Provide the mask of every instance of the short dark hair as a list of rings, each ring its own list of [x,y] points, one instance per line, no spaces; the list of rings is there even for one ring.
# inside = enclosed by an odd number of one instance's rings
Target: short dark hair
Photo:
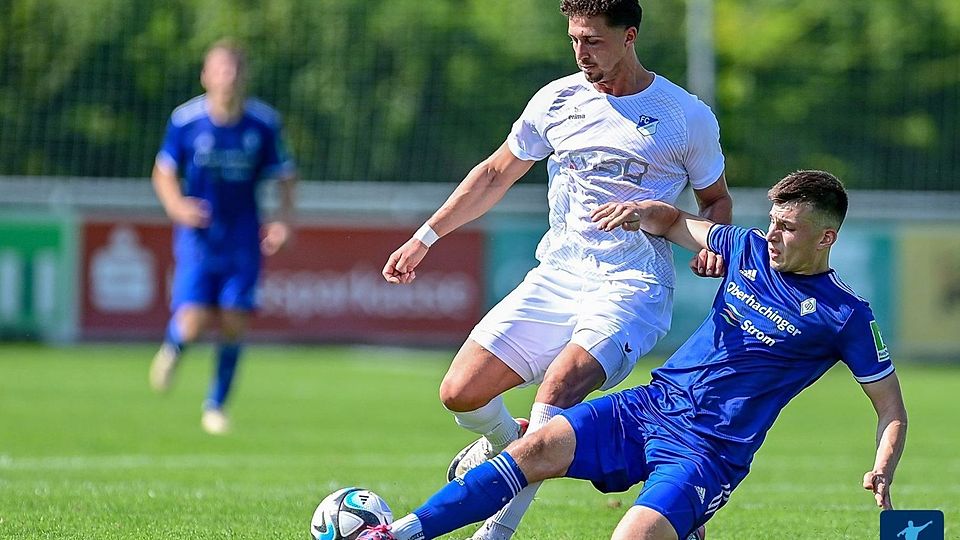
[[[801,170],[789,174],[772,187],[768,192],[768,197],[774,204],[803,203],[810,204],[819,215],[822,224],[839,229],[845,217],[848,207],[848,197],[843,185],[839,179],[830,173],[818,170]]]
[[[639,28],[642,18],[642,9],[638,0],[560,0],[560,12],[568,18],[577,17],[589,17],[604,16],[609,26],[629,28],[634,27]]]

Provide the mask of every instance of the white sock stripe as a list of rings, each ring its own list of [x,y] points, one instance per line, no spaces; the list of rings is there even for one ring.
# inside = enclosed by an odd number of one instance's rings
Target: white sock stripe
[[[516,474],[512,469],[506,460],[506,459],[500,456],[502,460],[503,466],[509,478],[513,481],[514,488],[514,495],[516,495],[522,488],[520,481]]]
[[[513,473],[509,470],[509,466],[506,464],[501,462],[496,465],[498,469],[503,477],[507,482],[510,488],[513,495],[515,496],[521,489],[518,481]]]
[[[499,455],[490,461],[500,474],[507,482],[507,483],[514,495],[516,495],[521,489],[519,481],[502,455]]]
[[[491,459],[490,462],[494,467],[498,473],[506,482],[511,491],[515,491],[516,489],[513,483],[511,478],[509,478],[505,472],[505,465],[500,461],[498,457]]]

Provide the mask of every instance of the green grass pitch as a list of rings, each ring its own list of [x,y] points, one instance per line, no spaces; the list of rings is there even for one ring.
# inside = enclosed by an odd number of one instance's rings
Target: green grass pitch
[[[347,348],[287,348],[250,346],[241,369],[232,406],[233,433],[221,439],[205,435],[199,428],[199,407],[211,367],[209,346],[195,347],[188,353],[172,394],[159,397],[148,392],[146,377],[152,346],[94,345],[64,348],[0,344],[0,539],[307,539],[312,510],[322,497],[339,487],[357,485],[379,492],[401,516],[439,488],[449,458],[473,437],[456,426],[437,400],[437,387],[452,352]],[[787,407],[757,456],[752,473],[708,526],[710,540],[766,538],[817,539],[878,539],[878,511],[859,485],[874,456],[875,416],[868,401],[844,367],[839,365]],[[946,513],[947,538],[960,538],[960,429],[956,393],[960,386],[960,368],[901,363],[899,370],[911,419],[907,449],[892,490],[894,503],[903,508],[940,509]],[[516,540],[606,539],[637,491],[604,496],[580,480],[553,480],[544,485]],[[507,394],[513,413],[525,416],[534,393],[527,389]],[[628,382],[645,383],[654,362],[644,362]],[[446,538],[467,538],[471,527]]]

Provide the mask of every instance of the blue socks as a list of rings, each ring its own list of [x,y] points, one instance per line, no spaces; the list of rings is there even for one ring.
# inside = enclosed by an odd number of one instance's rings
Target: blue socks
[[[218,347],[217,354],[217,364],[215,373],[204,404],[204,409],[221,409],[226,401],[234,378],[241,348],[240,344],[233,343],[231,344],[222,344]]]
[[[498,456],[468,472],[461,478],[454,479],[413,512],[421,522],[424,538],[431,539],[471,523],[478,522],[490,517],[504,506],[522,489],[529,483],[512,457],[506,452],[501,452]]]

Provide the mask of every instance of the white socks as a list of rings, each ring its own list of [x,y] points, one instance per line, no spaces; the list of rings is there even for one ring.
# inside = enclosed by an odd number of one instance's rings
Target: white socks
[[[532,502],[542,482],[536,482],[523,489],[502,509],[496,514],[487,520],[474,536],[474,540],[508,540],[516,530],[523,516]],[[543,427],[551,419],[564,409],[547,404],[537,402],[532,405],[530,423],[527,431],[528,435]]]
[[[518,424],[503,404],[502,396],[498,396],[487,404],[474,411],[464,412],[452,412],[458,425],[468,430],[486,437],[497,453],[504,449],[509,443],[517,439],[519,428]]]
[[[528,429],[528,433],[532,433],[538,430],[548,423],[550,419],[563,411],[564,409],[545,403],[535,402],[532,406],[531,411],[530,424]]]
[[[423,538],[422,526],[417,516],[411,513],[393,522],[390,526],[391,533],[399,540],[419,540]]]

